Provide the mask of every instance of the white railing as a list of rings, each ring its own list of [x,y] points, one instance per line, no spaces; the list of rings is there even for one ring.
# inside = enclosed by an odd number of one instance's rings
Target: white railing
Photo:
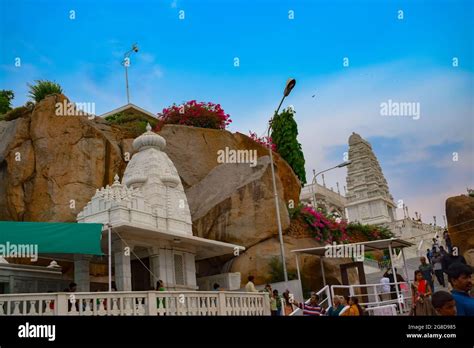
[[[331,286],[327,285],[320,290],[316,293],[319,297],[320,299],[319,304],[321,307],[328,308],[332,305],[332,299],[333,294],[331,294],[330,287]],[[301,309],[297,308],[289,315],[292,316],[300,314]],[[304,303],[308,304],[311,300],[309,299]]]
[[[380,289],[383,284],[367,284],[345,285],[331,285],[331,295],[334,299],[335,292],[340,289],[343,292],[349,292],[349,296],[354,296],[359,298],[359,305],[366,307],[366,309],[373,307],[379,307],[389,305],[395,305],[400,313],[401,314],[408,312],[411,307],[411,302],[412,296],[409,283],[405,282],[396,282],[384,284],[386,285],[399,286],[398,295],[396,290],[388,292],[381,292]],[[367,297],[368,302],[363,301],[364,297]],[[381,297],[389,297],[388,300]],[[391,299],[393,295],[396,299]],[[366,294],[361,290],[365,290]]]
[[[385,305],[373,307],[370,307],[365,309],[368,314],[368,315],[375,316],[396,316],[398,315],[397,310],[397,306],[394,304],[388,304],[390,305]]]
[[[94,292],[31,294],[16,294],[0,295],[0,316],[11,315],[68,315],[91,316],[145,315],[190,316],[211,316],[222,315],[259,316],[270,315],[270,307],[268,293],[256,293],[213,291],[145,291],[143,292]]]

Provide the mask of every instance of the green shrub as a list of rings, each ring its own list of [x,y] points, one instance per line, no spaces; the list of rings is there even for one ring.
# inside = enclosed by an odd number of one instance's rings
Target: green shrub
[[[157,122],[148,118],[143,115],[136,113],[125,113],[121,112],[105,117],[105,120],[110,124],[119,125],[121,128],[130,133],[130,135],[135,137],[142,134],[146,131],[146,126],[149,122],[152,128],[156,126]]]
[[[35,85],[28,84],[29,89],[29,96],[36,102],[38,102],[45,98],[46,96],[54,94],[60,94],[63,92],[61,86],[57,83],[45,80],[37,80]]]
[[[270,270],[269,273],[270,279],[270,283],[272,283],[284,281],[284,277],[283,266],[280,257],[276,256],[272,257],[269,263]],[[288,280],[292,280],[297,279],[297,274],[296,270],[292,270],[288,269],[287,268]]]
[[[0,90],[0,117],[5,114],[12,109],[11,104],[11,102],[14,98],[14,92],[10,90]]]
[[[30,113],[31,110],[27,107],[25,106],[21,106],[11,110],[5,114],[3,115],[2,120],[9,121],[13,120],[26,115]]]

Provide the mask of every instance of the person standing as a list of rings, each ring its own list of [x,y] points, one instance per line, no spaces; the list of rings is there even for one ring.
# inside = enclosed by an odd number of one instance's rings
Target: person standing
[[[384,274],[380,281],[381,286],[380,287],[379,294],[381,301],[385,301],[390,300],[390,279]]]
[[[270,303],[271,315],[274,316],[279,316],[281,315],[282,303],[281,299],[278,293],[278,290],[275,289],[270,296]]]
[[[426,262],[426,258],[421,256],[420,261],[421,263],[418,269],[421,271],[424,280],[426,280],[430,286],[431,290],[434,290],[433,277],[433,269],[432,265]]]
[[[292,305],[293,301],[292,298],[290,296],[289,290],[285,290],[287,291],[283,292],[283,314],[284,316],[288,316],[294,311],[293,304]]]
[[[442,258],[442,266],[443,272],[447,273],[448,275],[448,271],[447,271],[450,266],[455,263],[459,263],[466,264],[466,261],[464,257],[460,255],[454,255],[454,253],[452,252],[447,254]]]
[[[295,300],[294,299],[294,304],[298,307],[303,310],[303,315],[306,316],[319,316],[323,315],[325,311],[324,310],[319,304],[319,295],[318,295],[314,292],[311,293],[310,301],[308,304],[304,303],[299,303]]]
[[[417,270],[414,274],[414,281],[412,284],[412,309],[411,314],[415,316],[427,316],[436,314],[429,298],[432,293],[432,290],[430,286],[428,281],[423,278],[423,274],[421,270]]]
[[[456,303],[457,316],[474,316],[474,298],[470,297],[470,292],[472,288],[472,281],[471,277],[472,273],[472,267],[461,263],[453,263],[448,269],[448,279],[451,284],[453,289],[452,289],[451,293]]]
[[[426,257],[428,260],[428,262],[431,262],[432,254],[432,250],[428,249],[427,249],[426,253]]]
[[[442,265],[442,258],[441,254],[438,252],[436,253],[435,253],[432,259],[433,269],[435,275],[437,279],[440,286],[445,287],[444,272],[443,274]]]
[[[452,253],[452,243],[449,235],[448,230],[445,230],[443,234],[443,239],[444,237],[446,248],[447,246],[448,253]]]
[[[438,291],[432,295],[432,304],[436,312],[440,316],[456,316],[456,304],[453,296],[449,292],[443,291]]]
[[[351,296],[348,303],[349,304],[349,308],[340,315],[343,316],[362,316],[364,312],[363,308],[359,305],[359,301],[357,297],[355,296]]]
[[[254,277],[253,275],[249,275],[248,277],[248,281],[245,287],[246,292],[258,292],[258,291],[255,287],[254,281]]]
[[[333,306],[331,306],[328,310],[326,315],[329,316],[339,316],[340,313],[344,307],[344,306],[341,302],[341,298],[337,295],[335,295],[333,301]]]

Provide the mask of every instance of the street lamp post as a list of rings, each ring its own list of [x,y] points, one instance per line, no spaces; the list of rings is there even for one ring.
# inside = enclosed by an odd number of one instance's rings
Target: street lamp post
[[[269,152],[271,168],[274,194],[276,212],[277,218],[278,230],[280,246],[281,259],[283,267],[284,278],[285,284],[288,280],[288,276],[286,267],[284,246],[283,239],[281,221],[279,206],[278,198],[278,194],[276,182],[273,159],[272,148],[271,143],[269,146]],[[295,79],[290,78],[287,81],[283,96],[278,107],[275,112],[274,116],[278,115],[281,106],[285,98],[289,95],[291,91],[294,87],[296,83]],[[269,124],[267,132],[267,136],[270,137],[270,130],[272,129],[272,125],[273,117],[269,122]]]
[[[136,44],[132,44],[132,49],[128,51],[124,54],[124,58],[122,62],[122,64],[125,68],[126,89],[127,97],[127,104],[131,103],[130,102],[129,92],[128,79],[128,68],[130,65],[130,55],[133,53],[137,53],[138,51],[138,47]]]
[[[338,168],[341,168],[349,165],[353,162],[350,160],[348,160],[328,169],[315,173],[315,171],[313,168],[313,175],[311,187],[312,191],[313,201],[314,207],[316,210],[316,199],[314,186],[315,186],[317,176],[328,171]]]

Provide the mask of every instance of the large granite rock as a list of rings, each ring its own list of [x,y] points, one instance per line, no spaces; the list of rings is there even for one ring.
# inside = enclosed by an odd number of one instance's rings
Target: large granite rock
[[[109,125],[101,118],[89,119],[85,117],[55,115],[55,104],[67,98],[62,95],[53,95],[38,103],[33,111],[13,121],[0,121],[0,219],[22,221],[73,221],[98,188],[111,184],[116,173],[122,177],[126,164],[125,159],[132,156],[132,140],[127,132],[119,127]],[[279,255],[279,249],[271,173],[267,149],[242,134],[224,131],[181,126],[167,125],[160,133],[167,141],[166,152],[175,165],[185,188],[192,216],[194,235],[242,245],[249,249],[237,257],[217,258],[198,264],[200,273],[231,271],[241,271],[244,280],[248,274],[254,274],[258,281],[267,281],[270,257]],[[297,204],[300,191],[300,183],[287,163],[276,153],[274,157],[282,224],[286,234],[290,223],[286,206],[291,199]],[[226,148],[238,150],[255,150],[258,158],[257,164],[254,168],[247,164],[217,163],[217,152]],[[305,256],[302,260],[302,272],[308,283],[315,289],[322,284],[317,257]],[[289,268],[294,268],[294,258],[290,252],[294,248],[309,247],[318,244],[311,238],[296,236],[291,234],[284,236]],[[329,282],[339,283],[338,264],[344,260],[327,260],[327,278]]]
[[[110,183],[115,173],[123,171],[124,165],[121,150],[117,143],[120,136],[119,132],[100,122],[77,116],[55,116],[56,103],[62,103],[66,97],[62,95],[52,95],[39,102],[31,114],[13,121],[0,123],[0,131],[2,135],[0,142],[0,192],[5,193],[0,196],[0,220],[35,221],[75,221],[77,214],[90,199],[96,189]]]
[[[278,233],[274,198],[268,150],[245,135],[225,131],[170,125],[166,125],[160,133],[168,141],[165,151],[175,164],[184,184],[193,220],[193,228],[194,234],[201,237],[233,243],[249,247]],[[291,200],[298,204],[300,189],[300,184],[290,166],[276,153],[274,157],[276,171],[277,187],[280,199],[279,204],[281,213],[282,229],[289,228],[289,217],[285,205]],[[234,150],[248,150],[255,151],[258,161],[254,168],[248,163],[218,163],[218,151],[227,149]]]
[[[461,195],[459,196],[451,197],[446,200],[446,214],[448,225],[448,230],[453,246],[457,246],[459,249],[459,254],[464,256],[467,262],[472,266],[474,266],[474,198],[466,195]]]
[[[274,196],[273,194],[270,161],[268,155],[258,159],[257,167],[251,167],[247,164],[223,164],[216,167],[202,180],[187,190],[188,202],[191,208],[195,235],[206,238],[228,242],[249,247],[278,233]],[[282,228],[286,229],[289,225],[289,218],[284,200],[279,200],[281,214]],[[278,179],[277,186],[281,193],[282,187]]]
[[[240,133],[231,133],[226,131],[175,125],[167,125],[159,132],[167,141],[167,145],[165,151],[175,164],[185,187],[190,187],[196,184],[203,179],[217,166],[222,165],[217,162],[219,150],[225,150],[226,148],[238,150],[256,150],[258,158],[269,155],[267,148],[255,142],[247,136]],[[276,153],[274,153],[274,159],[277,177],[282,184],[282,197],[287,203],[290,199],[298,203],[301,187],[300,182],[289,165]]]
[[[248,275],[254,275],[256,284],[263,284],[271,281],[270,263],[275,257],[280,259],[280,244],[277,236],[268,239],[253,246],[240,256],[233,259],[228,264],[230,272],[241,272],[241,278],[244,286]],[[307,287],[314,290],[318,290],[323,287],[323,282],[322,275],[320,271],[320,257],[306,254],[300,254],[299,259],[299,265],[303,283]],[[323,246],[313,238],[309,237],[305,238],[295,237],[284,235],[284,244],[286,264],[288,273],[296,273],[296,263],[295,254],[290,250],[318,247]],[[340,264],[352,262],[350,259],[338,258],[330,259],[326,257],[324,261],[326,284],[341,284],[340,268]],[[355,284],[358,282],[355,271],[350,271],[348,273],[351,284]]]

